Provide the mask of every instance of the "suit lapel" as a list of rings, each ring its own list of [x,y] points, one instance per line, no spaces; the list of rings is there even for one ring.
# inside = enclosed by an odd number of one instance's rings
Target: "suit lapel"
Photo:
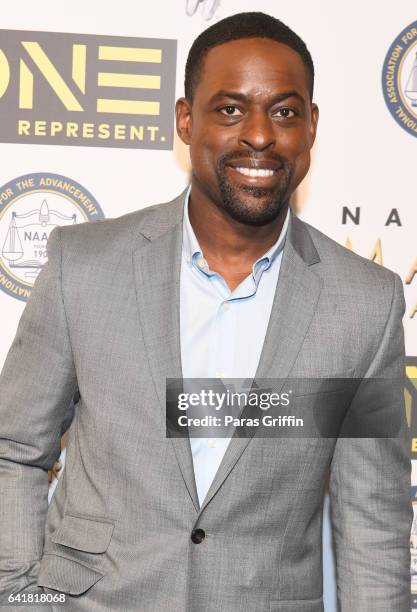
[[[285,379],[290,373],[307,332],[317,306],[322,287],[322,279],[313,272],[310,266],[319,262],[319,257],[306,227],[296,216],[292,213],[278,281],[264,343],[255,379],[272,378]],[[255,433],[256,428],[252,428],[249,436],[245,438],[233,437],[230,442],[214,479],[201,508],[200,512],[206,507],[234,467]]]
[[[167,378],[182,378],[180,342],[180,267],[181,267],[183,195],[169,205],[171,210],[159,211],[153,214],[149,211],[150,219],[141,229],[141,234],[148,239],[148,244],[133,252],[133,260],[139,315],[153,381],[165,424],[166,414],[165,394]],[[197,512],[199,508],[190,443],[188,438],[170,438],[186,487]],[[171,223],[167,222],[167,216],[171,217]]]
[[[313,272],[311,266],[319,261],[318,254],[304,224],[292,214],[289,235],[284,250],[282,263],[264,344],[256,375],[257,378],[269,377],[280,378],[285,378],[289,375],[306,335],[317,306],[323,283],[322,279]]]

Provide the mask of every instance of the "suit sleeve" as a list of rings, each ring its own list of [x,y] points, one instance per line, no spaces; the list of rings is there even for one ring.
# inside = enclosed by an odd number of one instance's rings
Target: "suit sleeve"
[[[339,612],[368,612],[373,609],[382,612],[410,612],[410,534],[412,519],[412,510],[410,490],[411,478],[410,441],[409,432],[405,422],[405,415],[400,415],[404,425],[396,438],[338,438],[332,460],[329,483],[333,537],[336,551],[336,564],[338,607]],[[405,369],[402,319],[405,307],[401,279],[395,274],[394,279],[391,307],[377,351],[364,377],[386,379],[403,378]],[[397,409],[403,410],[400,401]]]
[[[37,578],[43,549],[45,524],[48,505],[48,471],[60,455],[60,441],[63,424],[71,419],[71,401],[77,389],[77,383],[61,289],[61,249],[60,228],[56,228],[51,232],[48,242],[48,261],[36,280],[33,290],[19,323],[16,335],[7,356],[0,378],[0,602],[7,607],[7,599],[10,593],[24,593],[36,591]],[[39,610],[46,610],[44,604]],[[19,608],[9,607],[15,611]]]

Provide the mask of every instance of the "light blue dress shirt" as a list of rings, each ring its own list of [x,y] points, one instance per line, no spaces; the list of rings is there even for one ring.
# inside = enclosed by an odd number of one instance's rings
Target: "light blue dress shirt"
[[[221,275],[209,269],[189,220],[188,210],[189,188],[185,200],[183,223],[183,239],[180,284],[180,322],[182,370],[184,378],[254,378],[263,346],[280,269],[283,248],[289,220],[289,210],[278,240],[268,251],[253,264],[252,271],[232,292]],[[231,438],[190,438],[196,484],[200,506],[203,502],[229,444]]]

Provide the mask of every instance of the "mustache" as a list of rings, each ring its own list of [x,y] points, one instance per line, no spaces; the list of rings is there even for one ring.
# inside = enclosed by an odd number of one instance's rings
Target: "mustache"
[[[227,163],[234,162],[242,161],[242,160],[250,162],[251,161],[264,161],[277,162],[283,167],[288,167],[290,164],[289,160],[285,156],[278,154],[271,155],[271,154],[266,155],[266,154],[261,152],[247,151],[232,151],[228,153],[221,156],[218,160],[218,167],[224,167]]]

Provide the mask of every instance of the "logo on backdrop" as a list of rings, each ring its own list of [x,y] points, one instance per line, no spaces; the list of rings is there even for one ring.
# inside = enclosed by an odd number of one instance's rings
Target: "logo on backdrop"
[[[172,149],[177,40],[8,30],[0,30],[0,138],[2,142],[153,149]]]
[[[403,259],[397,271],[401,276],[406,288],[412,285],[414,290],[417,280],[417,259],[415,249],[415,238],[411,231],[413,225],[411,225],[410,211],[403,207],[393,207],[389,204],[385,209],[381,206],[378,215],[379,219],[372,214],[366,206],[355,205],[351,206],[341,205],[341,224],[347,228],[349,233],[347,234],[344,246],[377,263],[392,269],[398,266],[395,262],[395,255],[398,250],[398,243],[402,245],[401,252]],[[360,240],[360,233],[355,232],[355,225],[358,229],[362,225],[366,229],[371,222],[374,228],[380,220],[379,237],[371,237],[368,230],[366,234],[366,251],[362,250],[365,243]],[[414,293],[406,290],[407,318],[417,320],[417,304]],[[406,233],[402,233],[402,229],[406,229]],[[394,256],[394,261],[389,259]]]
[[[49,173],[35,173],[21,176],[0,187],[0,289],[15,298],[25,301],[30,297],[31,289],[47,258],[46,244],[50,233],[57,226],[70,225],[82,222],[104,219],[103,211],[91,193],[75,181],[67,177]]]
[[[213,17],[220,3],[220,0],[186,0],[186,14],[189,16],[193,16],[197,11],[200,4],[204,5],[203,6],[202,13],[204,19],[208,21]]]
[[[391,114],[400,126],[412,135],[417,137],[417,20],[404,29],[396,38],[391,45],[384,61],[382,80],[383,92],[386,103]]]
[[[417,356],[408,356],[406,359],[406,385],[404,393],[407,418],[411,431],[411,459],[417,459]],[[417,573],[417,558],[416,560],[416,575]],[[417,548],[417,539],[416,541],[416,550]],[[417,497],[415,501],[417,502]]]

